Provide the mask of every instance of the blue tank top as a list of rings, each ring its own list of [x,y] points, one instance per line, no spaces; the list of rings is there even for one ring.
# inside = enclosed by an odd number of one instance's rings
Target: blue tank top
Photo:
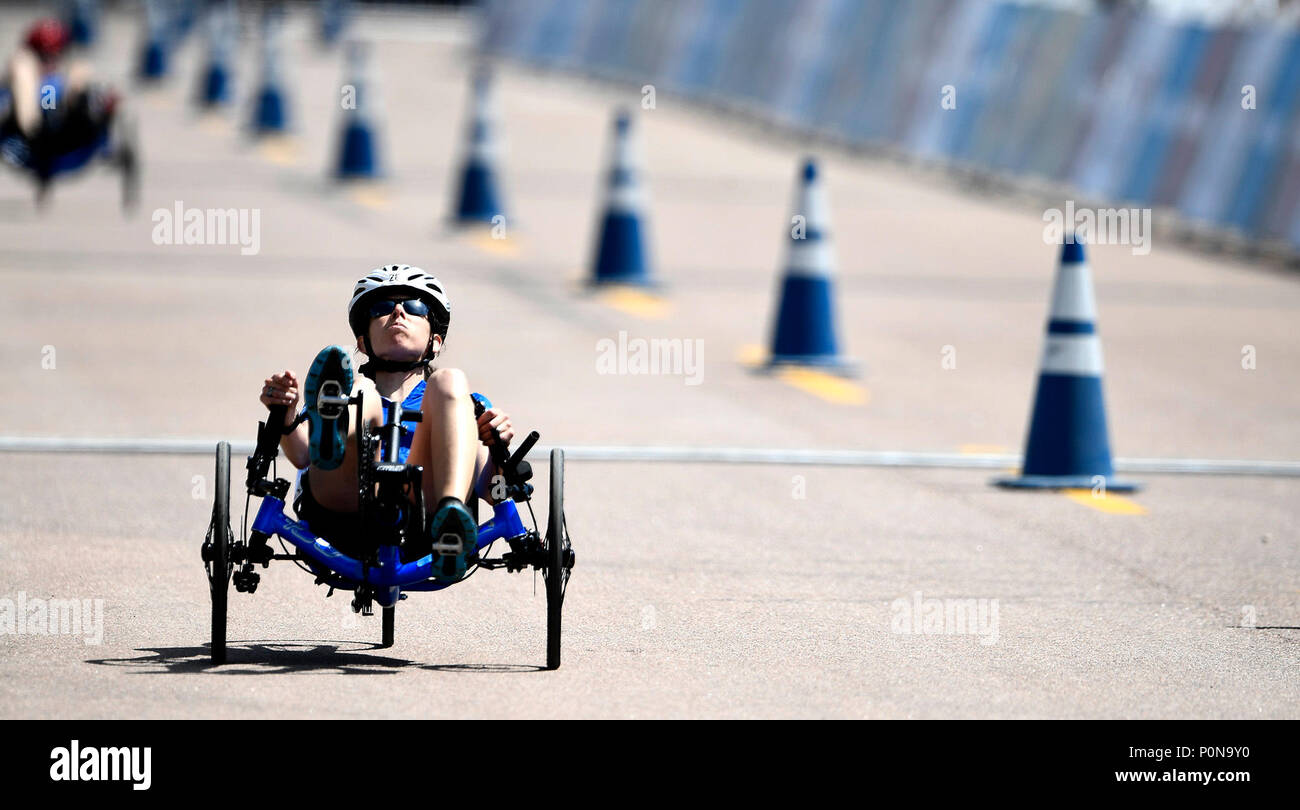
[[[42,76],[41,82],[38,88],[38,94],[37,101],[40,106],[42,117],[49,120],[56,111],[62,108],[64,100],[65,77],[60,73],[49,73]]]
[[[406,463],[414,435],[418,423],[411,420],[403,420],[403,425],[406,429],[402,432],[398,452],[398,459],[400,463]],[[421,380],[412,390],[401,404],[404,411],[420,411],[422,407],[422,400],[426,385],[425,381]],[[387,398],[381,396],[382,403],[386,406],[392,401]],[[386,443],[381,442],[381,455],[387,451]]]
[[[398,450],[398,463],[406,463],[418,423],[412,420],[403,420],[403,425],[406,429],[402,433]],[[412,390],[402,403],[402,408],[407,411],[420,411],[422,407],[422,399],[427,383],[422,379]],[[300,469],[297,474],[295,491],[300,493],[302,477],[308,470]],[[387,446],[386,442],[381,437],[381,455],[386,452]],[[381,404],[386,405],[392,401],[381,395]],[[298,412],[300,416],[305,415],[306,411],[305,407]]]

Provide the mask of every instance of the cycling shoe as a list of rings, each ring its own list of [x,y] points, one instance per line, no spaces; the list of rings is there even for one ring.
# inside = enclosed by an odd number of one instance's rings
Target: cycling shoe
[[[311,464],[323,470],[334,470],[342,464],[348,432],[349,416],[347,402],[353,386],[353,370],[350,355],[343,347],[335,345],[321,350],[310,367],[305,386],[306,409],[309,426],[309,448]]]
[[[440,501],[429,524],[428,531],[433,557],[432,576],[442,582],[457,581],[463,577],[469,564],[469,558],[477,552],[477,527],[471,514],[460,499],[448,495]]]

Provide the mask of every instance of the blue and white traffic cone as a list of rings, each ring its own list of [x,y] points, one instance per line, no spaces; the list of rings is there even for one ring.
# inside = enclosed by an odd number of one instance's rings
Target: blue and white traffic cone
[[[98,28],[98,11],[97,0],[69,0],[66,6],[65,21],[68,28],[71,42],[81,46],[89,46],[94,44]]]
[[[376,178],[382,174],[377,156],[378,135],[374,122],[377,109],[376,87],[371,75],[369,45],[359,42],[351,42],[347,48],[344,92],[351,88],[351,105],[346,95],[341,94],[344,104],[343,125],[340,137],[335,176],[341,179],[365,179]]]
[[[772,337],[768,366],[796,365],[812,366],[847,374],[853,371],[856,364],[841,353],[837,333],[834,299],[834,256],[829,229],[828,207],[816,162],[809,157],[800,171],[788,245],[786,265]]]
[[[232,96],[232,57],[234,48],[237,23],[233,3],[228,0],[223,3],[213,5],[207,20],[208,34],[208,54],[207,61],[200,78],[198,93],[198,102],[201,107],[211,108],[229,103]]]
[[[160,81],[167,76],[169,59],[167,33],[169,28],[167,10],[159,0],[146,0],[144,7],[145,14],[144,37],[138,65],[138,76],[141,81],[152,83]]]
[[[468,136],[467,152],[457,197],[454,219],[458,224],[492,223],[494,218],[504,214],[498,193],[498,184],[494,165],[496,160],[495,111],[491,75],[483,69],[474,76],[471,104],[472,108]]]
[[[1036,489],[1093,488],[1100,486],[1114,492],[1131,492],[1140,485],[1114,479],[1102,387],[1103,369],[1101,343],[1095,327],[1096,312],[1090,271],[1081,240],[1067,236],[1054,286],[1041,364],[1021,476],[994,480],[998,486]]]
[[[338,40],[346,26],[350,16],[350,10],[347,0],[321,0],[319,5],[320,15],[319,20],[320,24],[319,31],[321,42],[326,46],[332,45]]]
[[[644,211],[645,203],[640,177],[639,157],[631,119],[627,111],[619,111],[616,116],[605,200],[601,217],[591,279],[592,284],[623,284],[652,285],[651,267],[647,257],[647,237]]]
[[[173,44],[181,43],[193,28],[198,16],[196,0],[171,0],[170,39]]]
[[[281,23],[279,14],[269,10],[262,15],[261,76],[254,98],[254,109],[251,127],[256,135],[284,134],[289,128],[289,107],[283,72],[281,49]]]

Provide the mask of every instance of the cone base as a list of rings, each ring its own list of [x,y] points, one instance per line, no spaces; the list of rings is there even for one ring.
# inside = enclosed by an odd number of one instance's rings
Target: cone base
[[[492,168],[476,160],[470,160],[462,170],[453,220],[456,224],[493,223],[494,218],[505,215],[497,191],[497,184]]]
[[[162,44],[157,42],[150,42],[146,47],[141,57],[138,73],[138,78],[145,82],[156,82],[165,78],[167,71],[167,55]]]
[[[376,179],[382,176],[375,153],[374,136],[369,128],[358,124],[352,124],[345,128],[341,140],[336,170],[334,176],[341,180]]]
[[[841,356],[819,355],[777,355],[767,359],[759,366],[759,370],[774,370],[778,368],[803,367],[832,372],[847,377],[856,376],[860,373],[859,363],[853,359]]]
[[[640,214],[627,211],[607,210],[602,219],[600,239],[592,266],[591,278],[593,283],[606,283],[644,285],[653,276],[645,252]]]
[[[1000,487],[1015,489],[1046,489],[1050,490],[1067,489],[1092,489],[1095,485],[1095,478],[1100,476],[1088,475],[1064,476],[1025,475],[1012,478],[995,478],[991,483]],[[1107,476],[1102,476],[1105,480],[1105,488],[1106,492],[1126,493],[1138,491],[1144,486],[1140,482],[1127,481]]]
[[[222,68],[210,67],[205,73],[203,82],[198,99],[198,104],[202,107],[213,107],[228,104],[231,100],[231,89],[228,75]]]
[[[257,94],[255,110],[251,129],[258,135],[284,133],[288,131],[288,121],[287,106],[284,98],[279,89],[271,86],[264,86]]]
[[[664,289],[663,283],[656,279],[648,276],[634,275],[621,276],[589,277],[584,281],[588,288],[604,288],[631,287],[639,289]]]

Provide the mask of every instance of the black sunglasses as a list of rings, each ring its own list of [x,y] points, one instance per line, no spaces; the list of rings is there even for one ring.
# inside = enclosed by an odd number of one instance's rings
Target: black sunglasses
[[[429,318],[429,308],[425,302],[417,298],[404,300],[379,300],[370,305],[369,312],[370,318],[384,317],[394,312],[396,305],[400,303],[408,316]]]

